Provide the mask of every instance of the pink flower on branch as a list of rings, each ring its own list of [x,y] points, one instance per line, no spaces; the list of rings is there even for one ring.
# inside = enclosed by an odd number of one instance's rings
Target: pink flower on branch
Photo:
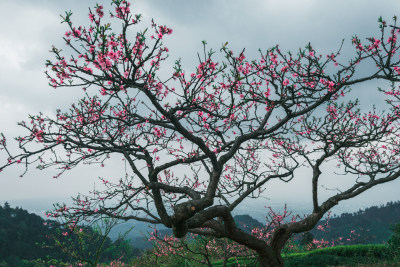
[[[358,109],[358,102],[349,91],[350,86],[363,84],[372,79],[400,82],[396,31],[380,32],[383,37],[367,39],[363,44],[357,37],[352,38],[356,57],[346,62],[338,59],[339,51],[323,58],[309,45],[295,54],[284,54],[278,46],[262,51],[256,60],[247,59],[243,50],[237,54],[224,45],[221,49],[221,61],[217,62],[213,49],[208,51],[204,41],[204,49],[192,70],[186,70],[178,59],[165,73],[162,68],[167,67],[168,51],[162,41],[173,31],[168,27],[151,22],[150,33],[145,30],[127,36],[140,20],[140,15],[133,16],[128,1],[114,0],[110,21],[122,26],[122,31],[114,33],[110,24],[101,25],[105,12],[98,4],[88,18],[90,28],[72,26],[69,13],[63,18],[69,28],[65,35],[68,49],[64,51],[53,47],[51,51],[56,60],[46,62],[49,85],[55,87],[84,88],[85,96],[64,111],[57,111],[55,116],[30,116],[30,123],[20,123],[27,133],[16,141],[21,150],[16,156],[6,149],[4,136],[0,143],[1,152],[6,155],[0,169],[16,164],[30,168],[34,163],[40,169],[57,167],[56,178],[66,171],[83,164],[116,169],[122,157],[123,178],[108,177],[102,180],[103,189],[74,200],[74,207],[58,209],[50,215],[55,218],[98,220],[105,218],[134,219],[162,225],[173,229],[174,236],[162,238],[162,243],[179,244],[179,250],[163,245],[157,255],[180,254],[185,245],[178,240],[191,232],[204,236],[224,237],[204,242],[205,253],[223,253],[258,256],[261,262],[282,262],[280,256],[285,243],[294,233],[308,231],[316,226],[327,231],[327,225],[317,226],[320,218],[340,202],[377,185],[395,179],[400,172],[399,144],[396,140],[400,135],[400,95],[396,86],[382,91],[387,109],[379,111],[374,107],[365,112]],[[247,198],[256,198],[265,195],[264,190],[273,185],[272,181],[291,182],[305,166],[310,169],[312,212],[304,217],[292,216],[286,209],[280,213],[268,210],[268,225],[247,232],[240,231],[232,218],[232,212]],[[332,162],[340,171],[359,178],[354,186],[344,188],[327,198],[320,198],[321,177],[335,177],[325,167],[327,162]],[[373,75],[360,73],[357,65],[365,62],[376,68]],[[314,241],[315,246],[325,246],[326,240]]]

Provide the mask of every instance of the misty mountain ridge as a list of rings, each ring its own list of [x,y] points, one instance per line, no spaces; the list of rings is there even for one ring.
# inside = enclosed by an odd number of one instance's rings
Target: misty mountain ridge
[[[347,238],[353,230],[357,233],[357,237],[351,242],[362,244],[382,243],[386,241],[391,234],[390,226],[395,223],[400,223],[400,201],[396,202],[389,202],[384,205],[370,207],[363,210],[361,209],[352,213],[343,213],[340,215],[333,215],[330,219],[327,228],[323,231],[317,230],[318,226],[326,224],[326,220],[321,220],[314,229],[310,231],[316,239],[333,240],[342,237]],[[129,221],[127,222],[122,222],[114,227],[109,236],[111,240],[116,241],[120,235],[128,232],[124,238],[130,241],[133,246],[140,249],[145,249],[154,247],[148,240],[150,233],[154,231],[154,226],[150,224],[136,221]],[[240,229],[249,232],[255,227],[263,228],[266,224],[254,218],[252,215],[245,214],[243,215],[235,215],[234,219]],[[158,224],[157,229],[160,235],[172,235],[172,230]]]
[[[334,215],[329,219],[328,224],[326,219],[321,221],[310,231],[316,239],[333,240],[340,238],[346,238],[350,236],[353,230],[356,234],[351,241],[352,244],[367,244],[382,243],[387,241],[391,234],[390,226],[400,222],[400,201],[395,202],[389,202],[384,205],[371,207],[351,213],[342,213],[340,216]],[[131,240],[131,244],[140,249],[152,248],[152,244],[147,241],[150,234],[155,229],[149,224],[138,222],[124,222],[114,227],[109,236],[112,240],[116,240],[120,234],[124,233],[133,227],[133,229],[126,235],[126,239]],[[250,233],[252,229],[256,227],[262,228],[266,225],[255,219],[249,215],[235,215],[234,219],[239,228]],[[162,226],[157,226],[157,230],[161,236],[168,235],[172,235],[172,230]],[[323,231],[316,228],[325,224],[329,225]]]

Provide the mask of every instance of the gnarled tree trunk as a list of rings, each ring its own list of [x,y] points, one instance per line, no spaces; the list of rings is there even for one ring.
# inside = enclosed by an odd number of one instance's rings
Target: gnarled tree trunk
[[[276,253],[271,248],[267,247],[264,251],[257,251],[258,255],[258,262],[260,267],[280,267],[284,266],[284,263],[282,258],[280,254]]]

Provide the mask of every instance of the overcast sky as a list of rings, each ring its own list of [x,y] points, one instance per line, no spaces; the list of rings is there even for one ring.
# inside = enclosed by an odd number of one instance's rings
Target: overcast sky
[[[335,52],[344,37],[348,45],[354,33],[363,38],[378,34],[377,18],[382,15],[389,22],[394,15],[400,15],[400,1],[385,1],[383,5],[376,1],[346,1],[302,0],[284,1],[253,0],[239,1],[235,0],[169,1],[141,0],[132,2],[132,11],[143,15],[142,25],[148,26],[151,18],[155,19],[157,23],[167,25],[175,31],[166,41],[172,59],[181,58],[185,68],[193,70],[196,63],[196,53],[202,49],[201,41],[206,40],[210,48],[218,51],[222,44],[228,41],[230,49],[239,50],[246,48],[247,58],[256,58],[259,48],[266,49],[278,43],[284,52],[290,50],[294,51],[310,42],[317,51],[323,53]],[[26,119],[28,114],[44,113],[51,114],[59,107],[67,107],[82,95],[77,89],[62,88],[55,90],[48,86],[44,73],[44,61],[51,58],[49,50],[54,43],[59,49],[63,47],[62,36],[67,29],[65,24],[60,24],[61,19],[59,15],[70,9],[75,13],[72,18],[76,25],[88,25],[87,11],[89,6],[94,6],[95,1],[75,0],[0,0],[0,132],[4,132],[8,138],[21,134],[21,129],[17,127],[16,122]],[[123,173],[123,165],[120,170],[114,166],[100,171],[94,168],[78,168],[56,180],[51,178],[56,171],[31,171],[23,178],[17,178],[22,169],[9,168],[0,175],[0,202],[6,201],[17,202],[22,199],[36,200],[45,198],[54,201],[61,201],[78,192],[84,193],[92,189],[98,175],[120,177]],[[348,204],[365,206],[399,199],[400,180],[371,190]],[[310,190],[303,185],[304,180],[299,179],[291,185],[279,186],[270,191],[270,196],[277,202],[287,196],[288,201],[309,201]],[[109,1],[98,1],[107,8]],[[370,82],[369,86],[374,90],[376,84]],[[349,52],[343,51],[344,61]],[[362,95],[368,103],[374,102]]]

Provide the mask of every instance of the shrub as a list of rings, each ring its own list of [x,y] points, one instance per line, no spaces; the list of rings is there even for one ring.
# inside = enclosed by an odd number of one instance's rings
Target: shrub
[[[388,241],[388,246],[389,252],[397,258],[398,257],[400,257],[400,223],[396,223],[392,228],[393,233],[389,240]]]

